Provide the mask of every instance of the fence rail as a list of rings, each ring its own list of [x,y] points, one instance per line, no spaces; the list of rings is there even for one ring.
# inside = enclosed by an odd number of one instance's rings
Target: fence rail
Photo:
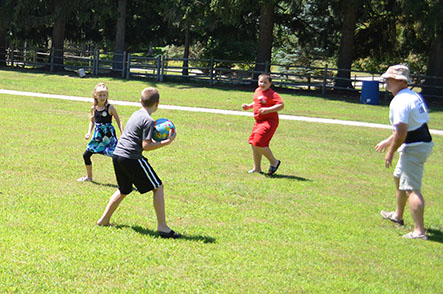
[[[95,76],[110,74],[118,75],[122,78],[143,77],[154,79],[160,82],[170,79],[185,79],[208,83],[212,86],[218,84],[230,84],[239,85],[256,83],[258,75],[262,72],[253,70],[256,64],[229,60],[211,59],[196,59],[168,58],[167,56],[147,57],[141,54],[124,52],[117,54],[113,52],[106,52],[98,50],[87,50],[83,51],[66,49],[62,51],[53,49],[25,48],[0,48],[0,66],[28,68],[36,68],[52,72],[62,70],[77,71],[81,69],[87,74]],[[359,92],[362,88],[362,84],[366,81],[376,81],[381,83],[380,72],[369,72],[332,68],[327,65],[323,67],[273,64],[266,63],[264,64],[257,64],[268,71],[271,75],[275,86],[288,89],[319,90],[325,96],[329,90],[338,90],[352,92]],[[426,98],[436,101],[443,102],[443,77],[433,77],[416,74],[411,74],[412,86],[416,91],[426,93]],[[350,78],[341,78],[336,75],[340,72],[349,72]],[[425,82],[430,79],[434,81],[432,86]],[[347,87],[339,87],[340,81],[344,82]]]

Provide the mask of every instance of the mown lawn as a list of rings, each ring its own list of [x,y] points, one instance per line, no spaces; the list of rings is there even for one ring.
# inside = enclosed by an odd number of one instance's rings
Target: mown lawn
[[[397,227],[381,218],[379,210],[394,208],[393,169],[384,169],[384,155],[374,152],[374,145],[389,135],[389,130],[373,129],[282,120],[270,148],[283,163],[276,176],[247,175],[253,160],[247,140],[253,123],[252,118],[165,110],[159,110],[153,117],[168,117],[177,127],[178,136],[174,144],[162,149],[145,153],[165,184],[167,219],[173,229],[184,234],[184,239],[168,240],[158,238],[151,195],[134,192],[124,201],[113,217],[114,227],[104,228],[94,226],[116,186],[111,159],[93,155],[95,183],[79,183],[75,180],[84,174],[82,155],[87,142],[82,138],[88,127],[88,103],[0,94],[0,252],[0,293],[313,293],[439,293],[443,287],[443,202],[440,194],[443,189],[443,137],[434,135],[435,149],[425,168],[423,191],[426,202],[425,221],[430,241],[406,240],[400,237],[412,229],[413,223],[408,210],[405,215],[406,227]],[[136,101],[142,88],[151,84],[160,88],[162,103],[232,109],[251,98],[250,92],[174,85],[100,78],[109,85],[112,99]],[[90,97],[90,92],[98,80],[0,71],[0,88]],[[376,113],[381,116],[372,122],[387,123],[387,108],[314,98],[311,107],[316,116],[349,119],[361,112],[362,119]],[[288,96],[284,114],[306,115],[307,107],[300,107],[308,97]],[[117,110],[125,123],[136,107],[118,106]],[[437,111],[432,113],[433,121],[443,121],[443,114]],[[329,104],[324,116],[317,105]],[[348,108],[352,116],[341,117],[343,108]]]

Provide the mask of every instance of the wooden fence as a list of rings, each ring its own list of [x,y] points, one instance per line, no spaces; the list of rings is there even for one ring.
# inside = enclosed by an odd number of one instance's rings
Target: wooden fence
[[[67,49],[61,52],[53,49],[19,48],[0,48],[0,66],[27,68],[36,68],[52,72],[61,70],[76,71],[80,69],[87,74],[95,76],[110,74],[128,79],[135,77],[146,77],[160,82],[170,79],[184,79],[206,83],[210,85],[225,84],[242,85],[255,84],[258,76],[261,72],[254,71],[255,64],[229,60],[209,59],[187,59],[187,66],[183,66],[185,60],[181,58],[170,58],[166,56],[148,57],[138,53],[129,53],[125,52],[118,54],[96,50],[92,51],[83,51]],[[311,90],[321,91],[324,96],[330,90],[338,90],[352,92],[360,92],[365,81],[378,81],[381,85],[380,72],[369,72],[349,70],[350,79],[337,78],[337,73],[340,69],[328,67],[327,63],[324,67],[272,64],[259,64],[272,74],[274,86],[281,88]],[[416,91],[431,90],[433,94],[427,94],[426,98],[443,102],[443,77],[434,77],[412,74],[411,77],[413,81],[411,85]],[[430,78],[436,81],[437,86],[426,86],[423,81]],[[339,87],[336,82],[343,79],[350,87]],[[383,97],[387,97],[386,91]],[[384,90],[380,87],[382,94]]]

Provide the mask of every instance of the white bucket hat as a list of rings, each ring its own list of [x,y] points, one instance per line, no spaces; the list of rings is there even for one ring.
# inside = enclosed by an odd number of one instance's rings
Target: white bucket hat
[[[407,66],[403,65],[394,65],[389,67],[387,71],[381,76],[383,79],[392,78],[398,80],[403,80],[407,82],[408,84],[412,82],[411,81],[409,77],[409,69]]]

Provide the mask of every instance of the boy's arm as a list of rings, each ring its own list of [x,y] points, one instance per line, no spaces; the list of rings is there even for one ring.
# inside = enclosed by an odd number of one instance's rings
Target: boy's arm
[[[152,140],[143,140],[142,145],[144,151],[151,151],[168,145],[172,143],[174,140],[176,136],[176,132],[175,130],[172,134],[172,130],[171,130],[169,135],[168,138],[159,142],[157,142],[151,139]]]
[[[284,107],[284,103],[282,102],[283,103],[276,104],[270,107],[263,107],[259,109],[259,113],[261,114],[265,114],[275,112],[277,112],[283,109]]]

